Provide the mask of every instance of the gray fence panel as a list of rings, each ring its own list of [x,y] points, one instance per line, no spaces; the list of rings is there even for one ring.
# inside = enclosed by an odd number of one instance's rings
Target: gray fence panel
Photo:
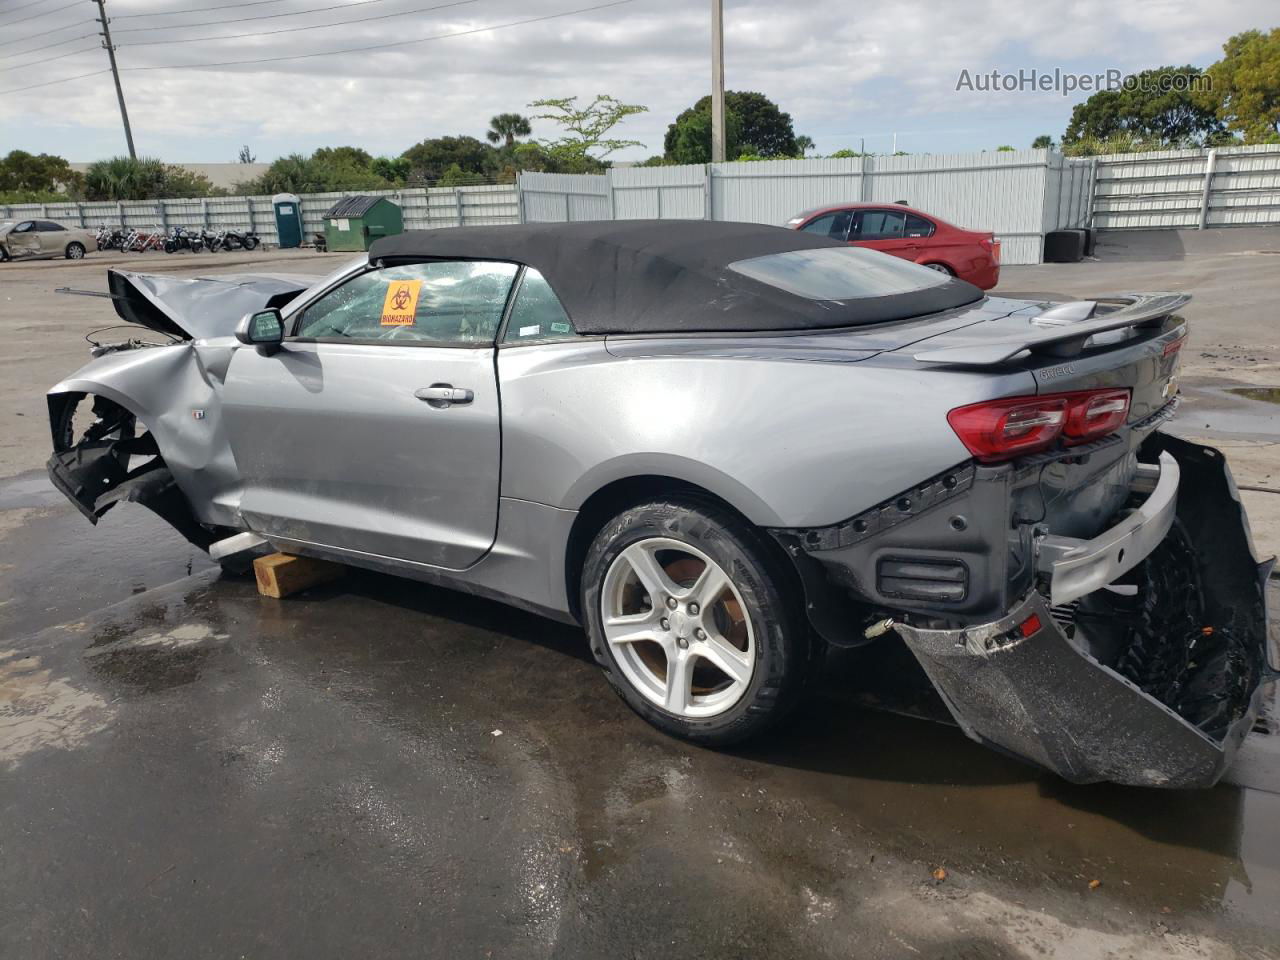
[[[523,220],[527,222],[556,222],[613,219],[610,204],[608,178],[601,175],[572,174],[522,173],[517,181],[523,207]]]
[[[1280,145],[1251,146],[1104,156],[1096,158],[1097,178],[1094,202],[1094,225],[1102,229],[1138,229],[1262,225],[1280,224]]]
[[[705,219],[708,214],[706,195],[707,169],[702,164],[664,167],[636,167],[611,169],[606,175],[611,190],[614,219]]]

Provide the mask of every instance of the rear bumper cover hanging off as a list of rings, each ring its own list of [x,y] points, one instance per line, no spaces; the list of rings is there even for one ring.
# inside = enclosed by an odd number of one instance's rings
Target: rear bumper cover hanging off
[[[1090,541],[1050,540],[1037,565],[1054,603],[1067,603],[1106,583],[1143,560],[1167,534],[1176,518],[1196,548],[1206,628],[1229,636],[1247,675],[1232,695],[1228,724],[1205,729],[1094,657],[1087,644],[1055,618],[1047,596],[1034,587],[1001,619],[960,629],[937,629],[900,623],[894,626],[923,667],[960,726],[974,740],[1012,754],[1079,783],[1106,781],[1135,785],[1188,788],[1212,786],[1222,776],[1258,715],[1268,674],[1268,629],[1265,586],[1274,559],[1262,563],[1257,557],[1236,487],[1222,455],[1216,450],[1158,434],[1152,437],[1161,461],[1158,479],[1152,470],[1139,479],[1151,488],[1146,502],[1116,526]],[[1185,636],[1169,636],[1158,642],[1187,643]]]

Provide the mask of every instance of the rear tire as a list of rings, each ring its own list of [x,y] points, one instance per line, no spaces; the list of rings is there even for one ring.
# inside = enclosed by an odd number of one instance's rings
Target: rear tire
[[[70,260],[79,260],[84,258],[86,253],[86,249],[84,245],[78,242],[72,242],[67,245],[65,252],[66,258]]]
[[[933,263],[922,264],[925,267],[952,277],[956,276],[955,272],[944,263]]]
[[[759,734],[783,719],[799,700],[819,648],[809,629],[793,574],[760,533],[725,508],[695,499],[672,499],[641,504],[624,511],[604,526],[588,549],[583,568],[582,607],[593,655],[622,699],[645,720],[668,734],[709,746],[725,746]]]

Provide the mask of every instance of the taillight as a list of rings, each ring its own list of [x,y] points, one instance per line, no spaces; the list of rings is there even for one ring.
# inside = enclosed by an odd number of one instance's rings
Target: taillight
[[[1111,433],[1125,422],[1128,412],[1130,393],[1128,389],[1106,389],[1034,396],[1005,398],[969,405],[951,410],[947,417],[949,424],[974,457],[983,462],[994,463],[1047,449],[1062,437],[1069,446],[1084,443]]]
[[[1075,445],[1106,436],[1121,426],[1127,418],[1130,400],[1130,391],[1125,389],[1085,392],[1070,404],[1067,421],[1064,427],[1064,440],[1067,445]]]
[[[982,247],[990,252],[994,262],[998,264],[1000,260],[1001,242],[994,238],[994,234],[989,234],[980,238],[979,243]]]

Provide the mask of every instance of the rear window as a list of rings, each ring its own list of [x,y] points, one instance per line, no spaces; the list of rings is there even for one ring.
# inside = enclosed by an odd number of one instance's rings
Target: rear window
[[[906,294],[942,286],[952,281],[948,275],[875,250],[842,246],[791,251],[738,261],[728,265],[734,272],[801,297],[816,300],[856,300]]]

